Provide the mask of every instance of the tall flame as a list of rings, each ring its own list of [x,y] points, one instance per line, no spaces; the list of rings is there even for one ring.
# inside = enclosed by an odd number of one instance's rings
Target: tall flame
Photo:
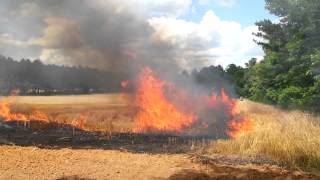
[[[136,124],[134,130],[136,132],[181,132],[184,130],[197,125],[202,124],[202,128],[208,128],[209,124],[200,117],[201,111],[195,106],[199,105],[203,107],[203,103],[206,107],[205,110],[215,113],[223,113],[227,119],[226,124],[225,134],[232,138],[236,138],[242,134],[250,131],[254,128],[254,123],[252,120],[245,117],[241,114],[238,107],[238,103],[236,100],[232,99],[225,93],[224,89],[222,89],[219,96],[214,93],[210,96],[195,96],[189,95],[185,92],[177,88],[171,83],[158,79],[154,72],[149,68],[144,68],[140,75],[137,85],[135,101],[136,104],[140,109],[135,119]],[[176,106],[176,101],[180,102],[180,104],[183,104],[188,113],[186,113]],[[190,107],[186,102],[193,102],[194,106]],[[166,96],[169,91],[170,97]],[[216,115],[221,116],[221,114],[217,114]]]
[[[157,78],[153,71],[149,68],[144,68],[139,78],[136,94],[135,100],[136,104],[140,109],[135,119],[136,125],[134,129],[135,132],[151,132],[149,131],[158,132],[179,132],[188,127],[195,121],[195,117],[191,114],[184,113],[180,110],[172,103],[166,98],[165,93],[165,88],[171,86],[168,82],[163,81]]]
[[[241,115],[240,112],[238,105],[238,102],[232,99],[227,96],[223,89],[222,88],[221,94],[222,102],[223,100],[224,104],[228,105],[228,107],[227,111],[229,111],[231,118],[227,123],[228,128],[226,131],[227,135],[232,138],[236,138],[243,134],[247,133],[253,130],[254,128],[254,123],[252,119],[246,117]]]

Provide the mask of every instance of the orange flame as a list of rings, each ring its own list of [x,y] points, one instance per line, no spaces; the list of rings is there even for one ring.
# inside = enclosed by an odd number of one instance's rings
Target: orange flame
[[[138,80],[138,86],[136,92],[135,103],[140,109],[135,119],[136,125],[134,129],[135,132],[181,132],[186,129],[197,123],[195,122],[200,121],[202,128],[208,128],[209,124],[200,120],[198,117],[196,104],[205,103],[208,111],[225,113],[228,120],[226,124],[227,129],[224,131],[230,138],[236,138],[242,134],[250,131],[254,128],[254,123],[252,120],[245,117],[241,114],[236,100],[232,99],[225,93],[224,89],[221,90],[220,97],[214,93],[210,96],[199,96],[201,97],[190,96],[184,91],[178,89],[171,83],[158,79],[153,71],[149,68],[144,68]],[[179,101],[189,113],[182,112],[173,102],[174,99],[174,102]],[[170,100],[165,94],[167,91],[174,95]],[[187,102],[193,102],[194,105],[190,107]]]
[[[221,94],[222,102],[227,105],[228,105],[227,111],[229,111],[231,118],[232,119],[227,122],[228,129],[226,131],[227,135],[232,138],[236,138],[243,134],[247,133],[253,130],[254,126],[254,124],[253,120],[243,116],[240,113],[240,111],[238,107],[238,102],[228,97],[224,91],[224,89],[221,90]]]
[[[229,129],[227,131],[228,136],[230,136],[232,138],[236,138],[245,133],[247,133],[253,130],[254,126],[254,122],[250,119],[244,118],[240,118],[242,119],[232,119],[232,120],[228,122],[228,127]]]
[[[136,106],[140,109],[135,118],[135,126],[133,130],[135,132],[167,132],[171,133],[180,132],[192,128],[197,125],[204,129],[210,130],[210,126],[212,126],[209,121],[203,121],[202,117],[203,109],[211,115],[204,117],[208,119],[216,114],[214,113],[224,113],[228,121],[226,123],[226,130],[223,129],[228,136],[232,138],[236,138],[245,133],[252,131],[254,127],[254,120],[247,118],[241,114],[238,105],[238,101],[231,99],[222,88],[220,96],[214,93],[210,96],[205,95],[193,96],[182,90],[175,87],[174,84],[166,81],[160,80],[150,68],[144,68],[139,77],[134,101]],[[6,121],[22,121],[26,122],[31,121],[40,121],[46,123],[53,121],[59,123],[59,120],[51,117],[44,113],[39,111],[35,111],[26,114],[22,113],[17,113],[12,110],[10,101],[0,100],[0,118]],[[80,129],[87,130],[85,126],[88,116],[82,114],[71,122],[64,122],[64,124],[69,124]],[[129,82],[127,81],[121,81],[121,87],[127,87]],[[13,93],[14,96],[19,93]]]
[[[37,111],[35,111],[31,113],[28,118],[30,120],[34,120],[38,121],[49,122],[49,117],[45,114],[43,112]]]
[[[10,107],[10,106],[9,102],[4,101],[0,101],[0,117],[4,119],[6,121],[30,121],[34,120],[38,121],[49,122],[49,119],[47,115],[41,112],[37,111],[32,112],[31,114],[13,113]]]
[[[4,100],[0,101],[0,118],[7,122],[12,121],[20,121],[25,122],[36,121],[40,121],[44,123],[48,123],[51,121],[58,123],[60,123],[59,120],[53,118],[40,111],[35,110],[29,114],[16,113],[12,112],[11,106],[9,102]],[[80,117],[76,119],[75,119],[70,123],[63,123],[65,124],[69,124],[77,128],[81,129],[86,130],[85,125],[85,124],[87,120],[87,116],[83,115],[80,115]]]
[[[163,81],[157,78],[153,71],[149,68],[144,68],[139,78],[137,90],[135,100],[136,104],[140,109],[135,119],[136,125],[133,132],[179,132],[188,127],[195,121],[195,117],[193,115],[185,113],[181,111],[172,103],[166,98],[165,93],[165,88],[171,86],[168,82]]]
[[[28,119],[26,115],[18,113],[12,113],[10,107],[10,106],[8,102],[4,101],[5,102],[0,102],[0,117],[1,117],[6,121],[18,120],[19,121],[28,121]]]
[[[77,128],[85,130],[86,128],[85,129],[85,124],[87,120],[88,117],[84,115],[82,115],[78,118],[73,120],[71,125],[72,125]]]

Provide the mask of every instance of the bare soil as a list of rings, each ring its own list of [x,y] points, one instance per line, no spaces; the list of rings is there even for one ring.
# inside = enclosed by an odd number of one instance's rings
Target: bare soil
[[[299,172],[290,172],[275,166],[260,166],[249,164],[245,166],[235,166],[216,164],[196,158],[188,154],[158,154],[134,153],[116,150],[88,149],[73,149],[69,148],[55,149],[45,149],[31,146],[26,147],[1,145],[0,148],[0,178],[5,180],[10,179],[51,179],[133,179],[169,179],[173,180],[186,179],[276,179],[320,179],[317,177]]]
[[[163,155],[135,154],[133,153],[110,150],[61,149],[57,150],[53,149],[41,149],[34,147],[0,146],[0,179],[56,179],[64,177],[75,176],[75,175],[82,178],[101,179],[152,179],[167,178],[176,172],[186,169],[199,170],[200,166],[191,162],[186,155]]]

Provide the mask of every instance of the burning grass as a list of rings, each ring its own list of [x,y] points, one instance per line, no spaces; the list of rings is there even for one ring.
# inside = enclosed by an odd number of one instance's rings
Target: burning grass
[[[214,141],[206,151],[209,153],[217,153],[238,154],[248,156],[258,156],[263,155],[279,161],[283,162],[292,168],[306,170],[319,173],[320,165],[320,119],[311,115],[297,111],[288,112],[286,111],[282,111],[273,107],[246,101],[240,103],[241,111],[255,121],[256,128],[252,132],[244,134],[234,139]]]
[[[232,139],[215,141],[206,149],[207,153],[220,153],[237,154],[249,156],[267,156],[271,158],[285,163],[291,167],[305,170],[314,171],[320,168],[320,119],[308,114],[296,111],[290,112],[282,111],[272,107],[247,101],[238,102],[228,97],[222,91],[220,96],[214,95],[204,99],[209,110],[213,111],[209,117],[214,117],[219,115],[219,113],[229,115],[223,119],[228,120],[222,130],[226,132]],[[146,92],[159,92],[155,94],[149,94],[143,93],[140,97],[142,105],[138,106],[144,111],[137,115],[137,108],[130,105],[130,99],[126,99],[123,94],[96,95],[86,96],[66,96],[44,97],[16,97],[2,98],[2,100],[11,104],[10,111],[6,111],[6,108],[1,108],[0,115],[6,113],[10,115],[8,119],[3,119],[9,121],[12,119],[21,120],[19,119],[41,120],[42,115],[36,112],[42,112],[47,114],[46,121],[72,125],[81,123],[81,129],[106,132],[108,134],[116,132],[130,132],[136,127],[137,119],[141,121],[142,113],[148,113],[145,119],[150,119],[149,115],[157,115],[153,121],[158,123],[157,119],[163,115],[170,115],[171,111],[177,112],[177,109],[163,95],[162,91],[154,91],[150,90]],[[158,103],[161,102],[164,107],[159,108],[144,102]],[[17,117],[11,116],[15,113],[20,116],[26,115],[28,117]],[[157,113],[148,112],[154,109],[158,110]],[[153,100],[153,98],[160,98],[161,100]],[[9,104],[1,104],[5,107]]]
[[[180,132],[191,125],[195,121],[195,117],[193,115],[185,113],[181,111],[171,102],[166,98],[164,90],[166,86],[171,86],[171,84],[165,81],[158,79],[150,68],[145,68],[142,72],[140,76],[139,83],[136,95],[136,103],[141,110],[139,112],[136,117],[136,126],[134,130],[136,132],[174,132]]]
[[[143,133],[177,133],[181,135],[186,134],[194,136],[199,136],[204,135],[214,137],[223,137],[228,136],[234,138],[243,133],[251,131],[254,127],[254,122],[250,119],[242,115],[238,110],[238,102],[230,97],[228,95],[223,88],[218,92],[212,91],[211,96],[202,91],[194,91],[185,89],[174,84],[174,82],[163,80],[150,67],[145,67],[141,72],[138,81],[136,90],[134,94],[134,100],[135,106],[139,109],[137,114],[135,117],[135,125],[134,132]]]
[[[36,108],[22,111],[15,107],[18,102],[22,108],[26,109],[26,104],[21,102],[28,102],[27,97],[21,97],[14,93],[10,99],[0,98],[0,118],[6,122],[15,121],[24,122],[26,128],[33,121],[41,121],[44,123],[57,123],[63,125],[70,125],[77,128],[88,131],[96,131],[123,132],[123,130],[115,130],[113,122],[122,119],[129,118],[134,123],[134,127],[127,128],[126,131],[132,131],[136,133],[151,133],[188,135],[197,136],[225,137],[228,136],[234,138],[243,133],[251,131],[254,127],[254,122],[238,112],[238,102],[229,97],[223,88],[217,92],[213,91],[211,95],[204,91],[187,89],[177,86],[173,82],[162,79],[150,67],[144,67],[137,80],[135,90],[131,95],[121,94],[115,97],[111,95],[105,97],[106,95],[97,99],[91,98],[86,99],[83,95],[72,100],[72,96],[50,97],[46,99],[37,97],[32,100],[32,104],[41,105],[47,101],[47,105],[64,106],[68,106],[60,110],[57,110],[50,113]],[[98,111],[96,109],[92,110],[90,107],[99,103],[103,104]],[[83,106],[81,111],[74,113],[73,108],[82,104]],[[118,107],[112,114],[107,112],[113,106]],[[129,81],[124,81],[120,83],[124,87],[128,86]],[[127,113],[119,107],[124,107],[131,110]]]
[[[89,95],[67,96],[32,96],[22,96],[0,97],[0,120],[8,121],[24,121],[26,125],[31,121],[42,121],[45,123],[58,123],[62,125],[72,125],[83,130],[112,132],[126,132],[131,131],[133,124],[133,120],[132,118],[135,113],[135,109],[128,104],[128,98],[123,94],[105,94],[101,95]]]

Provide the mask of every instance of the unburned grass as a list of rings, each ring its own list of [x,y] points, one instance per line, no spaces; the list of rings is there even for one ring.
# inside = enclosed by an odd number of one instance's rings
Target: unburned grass
[[[316,172],[318,173],[320,169],[320,131],[319,118],[303,112],[295,111],[288,112],[277,109],[271,106],[263,105],[256,103],[247,101],[239,103],[244,114],[255,121],[255,126],[254,131],[242,135],[235,139],[214,141],[206,151],[209,153],[219,153],[238,154],[248,156],[258,156],[263,155],[278,161],[283,162],[292,168],[306,170]]]

